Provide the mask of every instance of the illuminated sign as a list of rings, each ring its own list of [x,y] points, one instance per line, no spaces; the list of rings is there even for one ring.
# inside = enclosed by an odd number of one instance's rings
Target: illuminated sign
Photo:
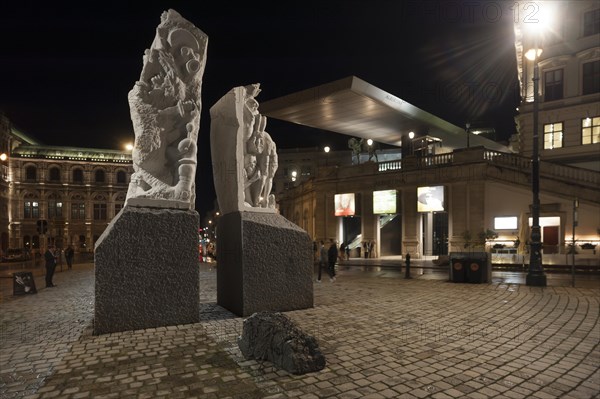
[[[516,230],[518,227],[518,220],[516,216],[511,216],[509,217],[495,217],[494,220],[494,229],[497,230]]]
[[[444,203],[444,186],[429,186],[427,187],[418,187],[417,190],[417,208],[418,212],[439,212],[445,210]]]
[[[344,194],[335,194],[335,216],[355,216],[355,193],[346,193]]]
[[[373,191],[373,214],[394,214],[397,212],[396,205],[396,190],[384,190],[380,191]]]

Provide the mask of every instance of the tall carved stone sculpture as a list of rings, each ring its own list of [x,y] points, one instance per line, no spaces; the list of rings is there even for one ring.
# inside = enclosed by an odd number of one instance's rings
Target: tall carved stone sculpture
[[[151,48],[145,51],[140,80],[136,82],[128,97],[135,136],[133,155],[134,169],[124,209],[114,218],[95,246],[95,310],[94,333],[98,334],[163,326],[199,322],[199,264],[197,244],[198,214],[194,210],[194,184],[196,168],[197,139],[200,115],[200,91],[205,62],[208,37],[173,9],[163,13]]]
[[[234,88],[219,100],[211,109],[211,149],[214,181],[221,217],[217,242],[217,255],[219,266],[217,270],[217,303],[239,315],[246,316],[258,311],[283,311],[313,307],[311,239],[306,232],[277,213],[272,188],[272,181],[278,166],[278,160],[275,143],[266,131],[266,118],[257,111],[259,107],[256,97],[260,91],[259,83],[246,86]]]
[[[194,209],[194,182],[196,166],[197,139],[199,126],[201,102],[200,97],[202,77],[204,71],[207,43],[207,36],[173,10],[164,13],[152,46],[144,55],[144,64],[140,78],[135,84],[128,97],[135,135],[135,142],[132,156],[134,170],[127,195],[126,204],[135,205],[190,209]]]

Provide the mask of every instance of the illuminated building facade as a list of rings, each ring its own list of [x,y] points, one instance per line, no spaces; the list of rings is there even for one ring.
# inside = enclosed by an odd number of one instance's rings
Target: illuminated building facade
[[[0,116],[1,149],[6,158],[2,163],[2,172],[0,204],[2,215],[0,219],[1,248],[4,252],[9,248],[27,248],[38,251],[51,244],[64,248],[71,243],[77,252],[92,252],[95,242],[124,204],[130,176],[133,171],[130,152],[112,150],[51,146],[43,145],[15,128],[6,117]]]

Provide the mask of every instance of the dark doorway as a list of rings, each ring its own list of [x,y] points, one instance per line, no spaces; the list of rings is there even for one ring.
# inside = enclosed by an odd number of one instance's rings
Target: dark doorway
[[[342,238],[342,242],[346,244],[346,246],[350,245],[350,249],[351,251],[350,256],[360,256],[360,249],[356,250],[355,248],[361,248],[361,244],[360,239],[356,239],[361,233],[361,221],[360,217],[343,217],[342,220],[343,233]]]
[[[433,226],[432,249],[432,255],[448,255],[448,213],[443,212],[433,213]]]
[[[551,254],[558,253],[559,235],[559,226],[543,226],[543,254]]]
[[[380,256],[402,255],[401,243],[402,239],[401,234],[402,228],[401,215],[384,215],[380,217]]]

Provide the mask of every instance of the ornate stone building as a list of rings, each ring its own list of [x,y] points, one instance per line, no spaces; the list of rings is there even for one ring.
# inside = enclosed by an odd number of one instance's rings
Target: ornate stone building
[[[63,248],[71,243],[78,252],[92,252],[95,243],[110,221],[120,210],[124,204],[130,176],[133,171],[130,153],[116,150],[64,147],[42,145],[34,139],[16,129],[5,116],[0,116],[0,148],[3,155],[0,204],[2,212],[0,219],[1,248],[4,252],[9,248],[27,248],[37,251],[52,243]]]
[[[534,48],[542,50],[537,59],[539,67],[538,99],[539,103],[539,150],[541,159],[600,171],[600,4],[596,1],[537,1],[539,25],[526,18],[527,3],[531,12],[531,2],[520,2],[522,14],[515,25],[515,45],[519,80],[522,99],[517,119],[519,149],[524,156],[531,156],[533,145],[533,60]]]

